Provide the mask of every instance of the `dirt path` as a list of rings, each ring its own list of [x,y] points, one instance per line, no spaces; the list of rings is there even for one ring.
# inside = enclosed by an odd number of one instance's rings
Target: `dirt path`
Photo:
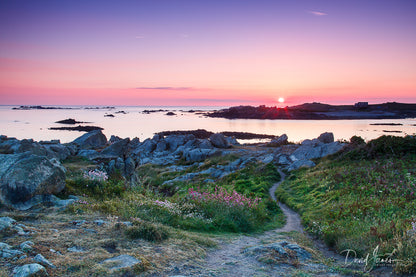
[[[324,265],[311,262],[311,264],[303,265],[298,268],[285,264],[273,265],[258,262],[255,257],[243,254],[243,250],[249,247],[274,242],[281,240],[290,240],[289,236],[286,232],[294,231],[304,233],[300,217],[297,213],[293,211],[284,204],[279,202],[278,204],[284,213],[286,219],[286,223],[284,227],[269,231],[259,235],[252,236],[242,235],[229,241],[225,241],[221,244],[219,249],[208,253],[204,264],[198,265],[186,265],[180,270],[178,270],[179,276],[234,276],[238,277],[265,276],[288,276],[289,272],[300,271],[302,267],[307,273],[310,269],[314,271],[314,276],[339,276],[338,274],[330,273],[329,269]],[[282,177],[280,181],[272,186],[269,191],[271,198],[276,201],[275,192],[277,188],[285,179],[285,174],[279,169],[279,173]]]
[[[286,218],[286,222],[285,226],[279,229],[273,230],[276,232],[288,232],[293,231],[304,232],[301,224],[301,220],[299,215],[284,204],[280,202],[278,202],[278,204],[280,208],[283,212]],[[277,201],[275,194],[275,192],[278,187],[285,179],[286,176],[279,168],[278,171],[281,177],[281,180],[273,185],[269,190],[269,193],[271,197],[274,201]]]

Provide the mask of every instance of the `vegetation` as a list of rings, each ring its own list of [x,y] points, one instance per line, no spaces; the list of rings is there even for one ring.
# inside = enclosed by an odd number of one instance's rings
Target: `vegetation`
[[[128,237],[132,239],[144,239],[148,241],[156,242],[160,242],[167,239],[169,237],[169,233],[166,228],[161,227],[156,225],[144,222],[140,222],[140,223],[128,228],[125,232]]]
[[[349,250],[358,258],[364,258],[369,254],[367,270],[380,265],[394,266],[396,271],[402,273],[416,273],[416,167],[416,138],[408,136],[403,138],[399,137],[384,136],[366,143],[358,137],[354,137],[348,149],[343,152],[322,160],[315,168],[300,170],[290,175],[288,179],[280,186],[276,192],[277,197],[299,212],[308,231],[324,239],[327,244],[335,247],[342,254]]]
[[[134,187],[127,187],[120,176],[107,176],[100,170],[84,169],[67,164],[69,171],[65,194],[85,195],[83,199],[78,201],[70,207],[69,211],[78,214],[93,212],[100,212],[107,216],[117,216],[125,220],[138,220],[146,223],[139,231],[137,227],[127,232],[130,237],[140,236],[156,226],[151,224],[161,224],[185,230],[208,232],[255,232],[282,225],[284,220],[283,215],[275,202],[268,198],[268,188],[281,178],[272,164],[252,164],[244,169],[231,174],[214,182],[207,182],[205,175],[199,175],[194,181],[164,182],[178,176],[206,169],[214,165],[224,165],[238,158],[231,155],[223,157],[213,157],[200,166],[186,166],[183,170],[170,172],[168,168],[162,166],[148,165],[142,166],[137,170],[141,185]],[[143,231],[145,225],[147,231]]]

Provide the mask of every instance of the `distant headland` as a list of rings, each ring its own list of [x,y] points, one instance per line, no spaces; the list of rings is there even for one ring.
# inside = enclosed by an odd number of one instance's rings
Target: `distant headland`
[[[391,102],[380,104],[368,104],[368,102],[359,102],[352,105],[332,105],[314,102],[315,103],[307,103],[300,105],[282,108],[274,107],[267,107],[263,105],[257,107],[251,106],[238,106],[206,113],[205,115],[209,117],[215,117],[231,119],[281,119],[324,120],[359,119],[393,119],[416,118],[416,104],[412,104]]]

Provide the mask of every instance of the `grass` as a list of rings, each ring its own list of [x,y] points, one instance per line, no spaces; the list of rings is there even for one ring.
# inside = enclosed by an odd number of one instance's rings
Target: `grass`
[[[125,187],[122,179],[118,176],[111,176],[107,179],[86,178],[85,171],[72,165],[65,193],[69,194],[84,195],[85,197],[70,207],[68,211],[73,213],[80,214],[91,212],[100,212],[106,215],[118,216],[126,220],[133,220],[137,219],[151,223],[156,223],[186,230],[209,232],[254,232],[272,228],[283,225],[284,218],[282,213],[275,202],[268,198],[268,189],[272,184],[281,179],[274,165],[254,164],[218,180],[214,183],[205,183],[205,176],[201,175],[192,181],[178,182],[169,186],[169,191],[163,183],[180,175],[201,171],[214,165],[226,164],[238,158],[232,155],[221,157],[213,157],[200,166],[193,165],[186,167],[182,171],[174,172],[167,171],[166,167],[154,165],[146,165],[139,167],[137,171],[141,184],[135,187]],[[206,201],[201,198],[197,199],[189,194],[189,190],[197,191],[202,195],[214,195],[216,188],[220,188],[221,192],[215,200]],[[233,195],[244,200],[236,205],[228,205],[224,198]],[[258,198],[256,205],[247,205]]]
[[[416,139],[412,137],[397,137],[383,136],[378,139],[365,143],[356,138],[350,148],[341,153],[323,160],[314,168],[300,170],[294,173],[277,189],[276,194],[279,199],[286,203],[301,214],[302,220],[308,231],[322,238],[329,245],[334,247],[340,252],[350,249],[355,251],[357,258],[364,257],[368,254],[372,255],[371,266],[379,266],[380,262],[375,258],[390,258],[388,266],[393,266],[398,273],[416,273],[416,236],[411,223],[416,222],[416,170],[414,166],[416,162]],[[378,253],[374,256],[374,249],[378,249]]]
[[[282,226],[284,222],[284,217],[277,204],[269,199],[268,188],[280,178],[274,166],[254,163],[245,168],[213,182],[206,182],[207,175],[199,175],[192,181],[177,182],[168,186],[164,182],[184,174],[197,172],[219,165],[226,165],[238,159],[235,155],[208,158],[203,164],[186,164],[178,171],[170,171],[169,167],[150,165],[141,166],[137,169],[138,183],[131,185],[120,174],[106,175],[98,164],[81,158],[70,158],[63,163],[67,170],[66,188],[57,196],[63,198],[76,194],[80,198],[60,213],[49,206],[50,211],[41,211],[42,216],[23,212],[12,212],[8,215],[27,225],[39,230],[31,239],[35,244],[34,249],[56,265],[58,269],[47,269],[50,276],[118,276],[122,273],[126,276],[134,276],[138,274],[156,274],[183,262],[200,263],[208,248],[217,247],[217,237],[223,238],[236,233],[253,233]],[[122,254],[132,255],[146,262],[138,268],[133,268],[131,272],[124,272],[111,273],[99,264],[102,260]],[[25,239],[6,230],[1,239],[12,245],[18,245]],[[28,262],[25,260],[9,261],[5,275],[9,272],[11,267]],[[80,253],[71,253],[66,249],[77,246],[88,250]],[[94,223],[95,219],[104,219],[107,223],[101,226]],[[50,247],[62,253],[63,256],[50,254]],[[81,226],[74,224],[74,220],[86,220]],[[133,226],[125,226],[124,221],[132,222]]]

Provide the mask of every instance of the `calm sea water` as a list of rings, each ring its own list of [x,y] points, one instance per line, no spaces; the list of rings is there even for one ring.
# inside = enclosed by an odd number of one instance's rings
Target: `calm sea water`
[[[54,123],[57,121],[72,118],[78,121],[89,122],[87,125],[101,126],[108,139],[112,134],[123,138],[128,137],[132,138],[137,137],[143,140],[153,136],[156,132],[172,130],[184,130],[205,129],[212,132],[231,131],[249,132],[274,135],[278,136],[285,133],[288,135],[290,141],[297,142],[307,139],[314,138],[327,131],[333,132],[336,139],[344,139],[348,140],[355,135],[360,136],[367,140],[373,139],[383,135],[395,135],[402,136],[408,134],[416,134],[416,119],[378,120],[249,120],[243,119],[231,120],[219,118],[209,118],[193,113],[185,112],[191,110],[211,110],[218,109],[218,107],[115,107],[115,109],[85,109],[85,107],[72,107],[72,109],[38,110],[13,110],[13,106],[0,106],[0,133],[9,137],[15,137],[19,139],[32,138],[37,141],[44,140],[58,139],[63,143],[71,141],[85,133],[74,131],[48,130],[49,127],[71,126]],[[145,109],[150,110],[162,109],[172,111],[177,114],[174,116],[167,116],[165,111],[148,114],[143,113]],[[374,126],[373,123],[400,123],[404,126]],[[105,117],[106,114],[113,114],[115,117]],[[117,113],[121,111],[127,114]]]

